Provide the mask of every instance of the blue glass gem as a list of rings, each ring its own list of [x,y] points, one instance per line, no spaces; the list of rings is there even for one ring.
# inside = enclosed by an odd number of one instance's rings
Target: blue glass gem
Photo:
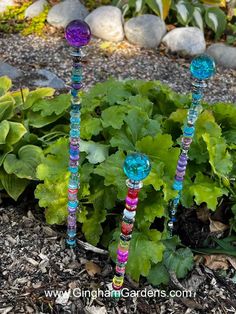
[[[179,191],[181,191],[183,189],[183,185],[182,181],[179,181],[175,180],[173,185],[173,189]]]
[[[74,238],[76,235],[76,231],[74,230],[68,230],[67,235],[69,236],[67,237]]]
[[[208,79],[214,75],[216,70],[216,68],[215,63],[213,58],[207,55],[203,54],[196,57],[192,60],[190,67],[190,71],[193,77],[200,80],[204,80]]]
[[[139,181],[143,180],[144,179],[149,175],[151,168],[150,162],[147,156],[143,154],[138,153],[134,153],[127,156],[124,163],[123,169],[126,175],[130,180]]]
[[[75,246],[76,244],[76,240],[74,239],[67,239],[66,241],[69,246]]]

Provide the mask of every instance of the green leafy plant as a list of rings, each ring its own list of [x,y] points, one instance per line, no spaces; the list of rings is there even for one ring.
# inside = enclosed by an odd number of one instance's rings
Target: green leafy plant
[[[218,7],[220,6],[225,7],[226,3],[225,1],[215,0],[210,1],[208,0],[198,1],[184,0],[134,0],[124,1],[120,0],[117,2],[117,6],[121,7],[125,16],[132,16],[139,15],[145,13],[152,12],[159,16],[164,20],[166,20],[170,23],[187,26],[192,25],[197,27],[204,31],[207,27],[212,30],[215,34],[216,39],[219,39],[225,30],[227,23],[225,11]]]
[[[122,170],[123,162],[127,153],[137,151],[147,154],[152,161],[152,170],[149,176],[144,182],[144,187],[140,194],[139,208],[137,212],[135,230],[127,271],[136,281],[141,276],[148,276],[151,283],[168,282],[168,271],[175,271],[179,278],[183,277],[192,266],[192,255],[191,250],[179,246],[179,239],[167,240],[166,223],[162,222],[168,217],[168,202],[177,193],[171,189],[174,176],[176,164],[180,150],[179,143],[183,124],[190,102],[190,97],[177,94],[160,82],[128,81],[123,82],[110,80],[98,84],[82,97],[81,122],[81,187],[79,192],[80,206],[79,222],[86,239],[95,246],[100,242],[106,246],[110,243],[109,248],[114,259],[119,231],[115,230],[119,222],[127,189],[125,185],[126,178]],[[232,104],[219,103],[213,106],[205,104],[196,126],[196,135],[190,151],[190,161],[186,178],[182,200],[182,206],[187,207],[205,202],[208,208],[214,211],[225,196],[233,200],[234,187],[226,183],[236,172],[233,163],[235,159],[235,121],[236,107]],[[67,215],[67,187],[68,179],[67,164],[69,156],[67,152],[68,138],[64,137],[58,140],[46,149],[44,161],[37,167],[37,178],[44,181],[37,186],[35,194],[40,206],[46,208],[46,218],[48,223],[57,224],[65,223]],[[160,269],[166,271],[160,274],[156,277]],[[142,257],[137,261],[137,255]]]
[[[31,19],[25,19],[25,11],[32,3],[31,1],[27,1],[22,4],[8,7],[6,11],[0,14],[1,23],[0,24],[0,31],[7,33],[16,33],[20,32],[22,35],[26,35],[35,34],[42,37],[46,21],[48,12],[50,7],[49,5],[45,5],[43,12],[39,15]]]
[[[12,83],[10,79],[6,77],[1,77],[0,80],[0,188],[5,190],[14,200],[17,200],[31,180],[37,180],[36,175],[36,168],[42,162],[43,156],[43,148],[54,138],[66,134],[62,131],[58,130],[59,126],[55,127],[55,122],[63,116],[69,105],[68,102],[69,99],[67,95],[60,96],[50,99],[54,94],[54,89],[50,88],[40,88],[33,91],[26,89],[14,92],[9,92]],[[60,109],[52,105],[56,102]]]

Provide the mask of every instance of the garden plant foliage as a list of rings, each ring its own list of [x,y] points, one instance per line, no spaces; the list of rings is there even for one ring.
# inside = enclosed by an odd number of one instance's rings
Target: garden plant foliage
[[[141,192],[136,218],[135,231],[132,239],[127,273],[137,280],[142,276],[147,276],[149,281],[154,284],[168,283],[169,278],[168,271],[174,271],[179,279],[184,277],[193,264],[191,249],[185,248],[178,248],[179,242],[177,238],[167,239],[166,224],[168,213],[168,203],[176,194],[171,187],[180,150],[179,146],[182,129],[191,100],[189,96],[177,94],[160,82],[130,81],[109,81],[95,85],[87,94],[82,95],[81,139],[81,187],[79,192],[80,206],[79,222],[86,240],[94,245],[101,243],[109,248],[112,257],[115,258],[119,231],[119,224],[127,189],[125,183],[126,178],[122,169],[126,153],[137,151],[148,155],[153,166],[149,176],[144,182],[144,187]],[[219,103],[214,105],[203,104],[204,108],[196,124],[196,134],[189,154],[190,160],[187,171],[181,206],[188,207],[205,202],[208,208],[214,211],[223,197],[227,197],[235,205],[235,186],[230,183],[230,178],[236,175],[235,163],[236,157],[236,106],[232,104]],[[67,213],[68,155],[68,137],[63,137],[47,147],[43,161],[37,168],[37,178],[43,182],[38,185],[35,194],[40,206],[46,208],[46,219],[49,224],[61,224],[66,222]],[[52,100],[50,107],[42,102],[34,105],[34,111],[29,111],[33,127],[39,126],[45,115],[60,115],[69,106],[69,102],[62,108]],[[58,123],[57,129],[66,129],[65,125]],[[235,212],[235,206],[231,209]]]
[[[42,148],[46,146],[52,137],[66,134],[58,130],[55,126],[56,121],[65,114],[65,111],[69,105],[69,95],[64,95],[58,96],[52,99],[55,90],[51,88],[40,88],[33,91],[26,89],[14,92],[9,92],[12,83],[10,79],[6,77],[1,77],[0,80],[0,188],[5,190],[14,200],[17,200],[31,180],[37,180],[36,175],[36,168],[42,162],[44,154]]]

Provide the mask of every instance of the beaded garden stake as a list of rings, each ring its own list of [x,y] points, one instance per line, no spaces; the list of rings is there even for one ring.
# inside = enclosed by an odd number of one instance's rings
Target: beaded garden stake
[[[203,54],[193,59],[190,66],[190,71],[193,79],[192,84],[193,89],[192,92],[192,103],[187,115],[187,120],[184,126],[182,139],[181,152],[178,160],[177,165],[173,187],[174,190],[178,191],[178,195],[170,202],[170,220],[168,223],[169,232],[172,237],[174,229],[174,224],[176,221],[176,217],[177,207],[180,201],[181,193],[183,186],[183,182],[186,170],[188,159],[188,153],[190,146],[192,142],[195,131],[195,124],[201,111],[201,100],[203,96],[203,90],[207,86],[205,81],[207,80],[215,74],[215,62],[210,56]]]
[[[112,286],[112,296],[118,298],[120,297],[120,293],[123,285],[126,264],[128,260],[128,254],[129,246],[132,235],[138,201],[138,196],[139,192],[143,185],[142,180],[146,178],[150,174],[151,166],[149,160],[147,156],[139,153],[135,153],[127,156],[125,160],[123,168],[124,172],[128,178],[126,184],[128,188],[128,192],[126,198],[126,203],[122,218],[120,240],[117,252],[117,259],[115,271],[116,273],[113,279]]]
[[[67,237],[66,242],[70,247],[74,247],[76,244],[76,218],[77,208],[79,207],[78,192],[80,185],[79,168],[80,146],[80,121],[81,123],[80,114],[80,98],[77,94],[82,87],[82,66],[84,54],[82,53],[81,48],[89,43],[91,36],[91,32],[89,26],[85,22],[78,20],[74,20],[67,25],[65,32],[65,37],[68,43],[72,48],[71,55],[73,59],[73,65],[71,79],[71,100],[70,123],[70,145],[69,152],[70,156],[69,165],[69,169],[70,175],[68,191],[68,218]]]

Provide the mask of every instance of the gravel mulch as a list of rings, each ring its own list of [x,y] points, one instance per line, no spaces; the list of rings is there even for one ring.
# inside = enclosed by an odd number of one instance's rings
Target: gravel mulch
[[[167,54],[164,47],[154,50],[149,50],[136,47],[125,41],[117,44],[107,44],[99,40],[93,39],[88,49],[88,62],[85,69],[85,79],[86,87],[88,88],[98,82],[104,81],[110,77],[121,79],[132,79],[159,80],[168,85],[178,92],[185,93],[189,92],[190,85],[189,64],[190,60]],[[70,77],[71,63],[68,46],[62,36],[56,35],[46,39],[38,38],[33,36],[23,37],[19,35],[8,35],[0,34],[0,61],[4,61],[21,69],[25,76],[15,82],[15,87],[24,86],[31,86],[33,79],[39,77],[35,74],[37,69],[47,69],[55,73],[63,80],[68,82]],[[236,70],[226,69],[218,67],[216,76],[209,83],[209,87],[206,93],[206,100],[210,102],[236,102]]]

